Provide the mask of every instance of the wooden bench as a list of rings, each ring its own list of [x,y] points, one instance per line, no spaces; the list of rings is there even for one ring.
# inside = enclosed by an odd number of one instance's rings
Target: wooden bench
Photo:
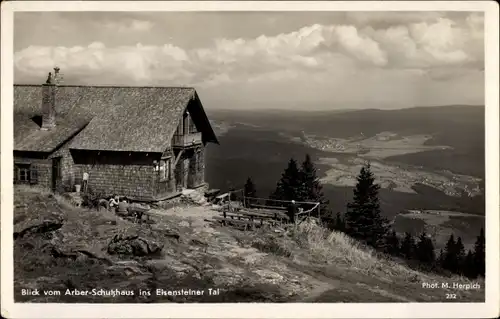
[[[227,214],[223,214],[224,218],[236,219],[241,220],[243,217],[243,219],[247,219],[248,217],[244,215],[236,213],[225,213]]]
[[[287,220],[289,219],[288,215],[280,211],[265,210],[261,209],[257,210],[252,210],[244,209],[238,212],[241,214],[245,214],[251,216],[251,215],[256,216],[264,216],[276,219],[283,219]]]
[[[247,205],[251,208],[268,209],[285,211],[289,208],[283,207],[269,206],[265,205],[251,204]]]
[[[220,217],[224,220],[248,221],[253,224],[263,226],[265,222],[274,225],[280,223],[284,220],[288,220],[288,216],[276,216],[267,214],[251,213],[227,213]]]

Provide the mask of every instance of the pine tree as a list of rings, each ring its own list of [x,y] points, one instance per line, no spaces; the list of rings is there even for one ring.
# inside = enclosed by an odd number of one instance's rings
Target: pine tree
[[[416,246],[415,241],[413,237],[410,233],[407,232],[401,244],[400,253],[402,257],[408,260],[410,260],[414,259]]]
[[[420,262],[431,265],[434,263],[435,259],[434,246],[432,241],[427,235],[424,231],[419,237],[419,241],[416,248],[416,257]]]
[[[304,160],[301,166],[300,173],[300,182],[301,186],[299,200],[306,201],[320,202],[321,204],[320,209],[322,213],[327,211],[328,202],[325,198],[322,190],[322,186],[317,175],[316,169],[308,153]]]
[[[480,233],[476,240],[474,248],[473,257],[475,267],[475,273],[479,276],[485,277],[485,239],[484,229],[482,228],[481,227]]]
[[[463,274],[467,277],[471,279],[476,278],[478,274],[477,275],[476,268],[474,262],[474,256],[473,251],[469,250],[465,258],[462,269],[463,269]]]
[[[386,237],[386,243],[385,247],[386,247],[385,251],[389,254],[394,256],[398,256],[400,253],[400,246],[399,239],[395,231],[393,229]]]
[[[378,197],[379,185],[374,183],[375,179],[370,169],[370,165],[366,164],[361,169],[357,179],[357,183],[353,193],[353,201],[347,205],[347,212],[345,217],[347,233],[354,238],[364,241],[369,245],[379,249],[383,245],[383,240],[387,231],[387,220],[381,216],[380,206]]]
[[[291,201],[289,200],[295,200],[297,201],[301,199],[300,197],[301,189],[300,172],[298,168],[297,163],[292,157],[288,163],[287,167],[282,174],[281,178],[277,184],[276,190],[274,192],[271,196],[272,199]]]
[[[345,226],[344,221],[341,216],[340,212],[338,212],[335,219],[334,228],[335,230],[343,232],[345,230]]]
[[[250,177],[248,177],[246,182],[244,186],[244,193],[246,197],[253,197],[253,198],[257,197],[257,195],[256,188],[254,183]]]
[[[457,247],[453,234],[451,234],[447,243],[445,247],[443,262],[443,268],[452,272],[456,273],[458,270],[458,256],[456,248],[458,248]]]
[[[456,268],[456,273],[462,274],[466,255],[464,245],[463,245],[461,237],[458,237],[455,248],[456,254],[457,266],[456,264],[457,270]]]
[[[249,199],[247,198],[255,198],[257,197],[256,188],[254,183],[250,177],[248,177],[246,182],[244,186],[244,195],[246,199],[246,203],[244,204],[248,205],[249,203]]]

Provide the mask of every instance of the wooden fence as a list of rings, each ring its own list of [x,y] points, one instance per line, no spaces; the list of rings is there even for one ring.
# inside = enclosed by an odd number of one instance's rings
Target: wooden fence
[[[213,218],[224,225],[230,225],[244,229],[261,227],[267,224],[274,226],[289,222],[288,209],[293,203],[293,201],[277,200],[266,198],[249,197],[245,196],[242,190],[233,190],[227,193],[228,199],[222,208],[222,216]],[[308,217],[316,217],[320,220],[320,203],[316,202],[296,201],[294,203],[297,209],[295,219],[296,223]]]

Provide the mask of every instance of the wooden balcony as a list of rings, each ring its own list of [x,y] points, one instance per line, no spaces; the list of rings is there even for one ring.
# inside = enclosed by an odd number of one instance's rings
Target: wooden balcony
[[[173,139],[172,146],[178,148],[184,148],[193,146],[198,145],[202,143],[202,136],[201,132],[197,132],[199,133],[192,133],[184,135],[174,135]]]

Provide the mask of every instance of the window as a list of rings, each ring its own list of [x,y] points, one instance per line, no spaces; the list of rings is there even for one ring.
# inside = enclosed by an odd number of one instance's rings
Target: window
[[[159,170],[160,172],[160,181],[166,181],[171,179],[171,163],[170,159],[162,159],[160,162]]]
[[[36,167],[36,166],[30,164],[22,163],[15,163],[14,169],[15,167],[14,178],[16,183],[29,183],[34,184],[38,183],[38,171]]]

